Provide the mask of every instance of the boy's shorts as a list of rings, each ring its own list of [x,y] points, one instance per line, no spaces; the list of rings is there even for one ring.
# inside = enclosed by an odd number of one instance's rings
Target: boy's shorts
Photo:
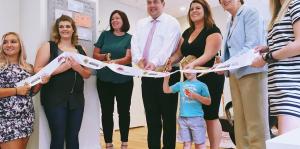
[[[179,130],[179,139],[184,142],[193,142],[196,144],[204,144],[206,140],[206,126],[205,121],[203,117],[180,117],[178,118]]]

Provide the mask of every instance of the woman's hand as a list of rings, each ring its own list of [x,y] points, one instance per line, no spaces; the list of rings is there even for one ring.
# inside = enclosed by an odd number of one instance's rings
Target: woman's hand
[[[67,64],[68,62],[69,64],[73,70],[77,71],[78,72],[82,70],[82,66],[75,60],[71,57],[70,56],[67,60]]]
[[[24,96],[29,94],[30,92],[31,87],[30,86],[29,84],[25,84],[25,85],[20,87],[16,87],[16,95],[23,95]]]
[[[195,65],[192,61],[191,63],[190,63],[183,67],[183,69],[194,69]]]
[[[41,84],[45,84],[48,83],[51,77],[50,75],[43,75],[41,78]]]
[[[213,67],[210,69],[215,69],[220,63],[221,65],[221,60],[220,56],[216,56],[215,59]],[[219,75],[224,75],[224,71],[216,71],[215,73]]]

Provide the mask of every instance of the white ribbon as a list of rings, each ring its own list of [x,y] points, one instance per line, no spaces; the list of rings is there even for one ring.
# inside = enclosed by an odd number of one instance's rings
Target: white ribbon
[[[230,70],[239,68],[250,65],[255,57],[259,55],[258,53],[254,53],[254,50],[249,50],[249,51],[241,53],[218,65],[214,69],[197,70],[193,69],[183,70],[179,70],[172,72],[158,72],[132,67],[111,63],[111,64],[101,62],[101,61],[85,56],[80,54],[69,52],[65,52],[57,57],[42,69],[36,74],[22,81],[17,83],[17,86],[22,86],[26,84],[26,83],[32,86],[42,82],[41,78],[46,75],[48,76],[52,74],[64,61],[65,63],[65,58],[72,57],[75,61],[84,66],[89,68],[96,69],[101,69],[106,66],[115,72],[124,75],[139,77],[150,77],[157,78],[164,77],[170,75],[179,71],[186,73],[207,73],[221,71]]]

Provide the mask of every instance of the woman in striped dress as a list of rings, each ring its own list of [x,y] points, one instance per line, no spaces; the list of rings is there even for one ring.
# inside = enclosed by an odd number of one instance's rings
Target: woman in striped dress
[[[269,68],[268,73],[268,88],[270,104],[270,114],[273,116],[277,116],[278,120],[279,134],[285,133],[293,129],[300,127],[300,0],[270,0],[272,12],[272,19],[269,25],[268,42],[268,47],[261,46],[254,49],[262,53],[261,56],[256,58],[253,62],[252,66],[260,67],[268,63]]]

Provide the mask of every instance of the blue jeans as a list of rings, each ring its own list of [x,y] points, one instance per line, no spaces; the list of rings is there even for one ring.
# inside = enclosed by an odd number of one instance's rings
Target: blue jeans
[[[50,107],[44,107],[45,113],[48,120],[49,127],[51,132],[51,142],[50,149],[64,149],[64,140],[66,137],[66,149],[79,149],[79,143],[78,136],[81,126],[82,118],[83,116],[84,106],[74,109],[69,109],[68,106],[62,105],[58,105],[60,106]]]

